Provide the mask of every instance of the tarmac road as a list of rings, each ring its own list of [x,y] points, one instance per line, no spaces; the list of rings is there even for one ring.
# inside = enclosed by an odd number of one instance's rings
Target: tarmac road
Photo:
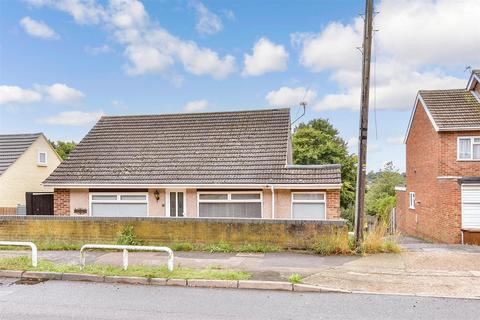
[[[381,295],[318,293],[298,293],[291,292],[193,288],[150,286],[121,285],[98,283],[51,281],[26,285],[15,284],[16,279],[0,279],[0,319],[33,319],[37,320],[74,319],[173,319],[177,320],[190,319],[200,320],[207,319],[375,319],[477,319],[480,308],[480,300],[471,300]]]

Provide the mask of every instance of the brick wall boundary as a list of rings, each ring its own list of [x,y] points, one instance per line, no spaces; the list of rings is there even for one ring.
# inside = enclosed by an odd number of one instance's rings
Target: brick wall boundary
[[[340,232],[346,235],[348,231],[344,220],[326,220],[318,221],[296,220],[250,219],[227,219],[156,217],[118,217],[114,218],[102,217],[37,216],[2,216],[0,220],[0,239],[5,240],[11,240],[56,243],[76,244],[95,243],[114,243],[123,229],[127,226],[132,226],[137,237],[146,244],[155,245],[165,245],[183,242],[195,244],[213,244],[223,242],[234,245],[253,244],[261,244],[274,245],[284,249],[308,249],[320,235],[336,233]]]

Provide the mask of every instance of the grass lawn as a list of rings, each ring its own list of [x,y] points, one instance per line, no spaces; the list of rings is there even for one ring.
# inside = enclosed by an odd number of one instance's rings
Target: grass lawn
[[[190,268],[176,267],[171,273],[166,266],[156,266],[134,265],[129,266],[128,270],[124,270],[120,267],[108,265],[100,265],[98,264],[86,265],[82,271],[78,265],[64,264],[55,264],[52,262],[44,260],[38,260],[38,267],[32,267],[30,257],[16,257],[12,258],[0,258],[0,270],[46,271],[47,272],[74,273],[93,274],[107,276],[136,276],[149,278],[190,279],[206,279],[229,280],[248,280],[251,276],[248,272],[227,270],[215,268],[194,269]]]

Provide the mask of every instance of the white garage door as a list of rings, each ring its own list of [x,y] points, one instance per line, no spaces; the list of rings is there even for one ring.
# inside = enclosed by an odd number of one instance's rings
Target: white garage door
[[[462,185],[462,229],[480,229],[480,185]]]

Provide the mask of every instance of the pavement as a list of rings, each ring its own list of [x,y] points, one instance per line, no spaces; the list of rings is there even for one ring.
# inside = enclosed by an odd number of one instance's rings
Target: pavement
[[[343,320],[358,319],[438,319],[477,319],[479,302],[475,300],[379,295],[324,293],[300,293],[276,291],[189,288],[161,286],[146,286],[119,284],[55,281],[53,280],[39,283],[21,284],[15,283],[15,279],[0,279],[0,318],[8,320],[21,320],[25,319],[46,320],[80,319],[159,320],[167,319],[184,320],[190,319],[203,320],[273,319],[277,320],[298,319],[339,319]]]
[[[225,253],[175,252],[175,264],[179,266],[197,268],[213,267],[225,269],[249,271],[253,280],[274,281],[286,281],[291,274],[296,273],[303,275],[303,283],[337,291],[362,293],[393,294],[480,299],[480,246],[446,245],[426,243],[415,238],[401,238],[401,245],[403,249],[400,254],[380,254],[364,256],[320,256],[311,254],[287,252],[283,253]],[[79,264],[79,251],[40,251],[39,258],[59,263]],[[166,265],[166,257],[163,253],[133,252],[129,255],[129,264]],[[87,263],[109,264],[121,266],[122,261],[121,252],[97,252],[87,253]],[[0,251],[0,257],[24,255],[26,251]]]

